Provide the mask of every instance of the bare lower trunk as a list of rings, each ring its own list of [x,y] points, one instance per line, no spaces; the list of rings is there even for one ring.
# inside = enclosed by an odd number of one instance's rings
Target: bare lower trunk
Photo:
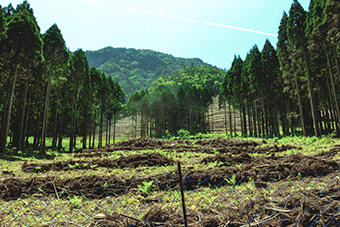
[[[313,123],[314,127],[314,133],[316,137],[320,137],[319,127],[318,123],[317,114],[317,109],[313,93],[313,88],[311,74],[309,66],[308,59],[306,53],[304,55],[304,59],[307,72],[307,78],[308,90],[310,99],[310,103],[312,112]]]
[[[295,85],[297,90],[298,102],[299,109],[300,113],[301,126],[302,128],[303,134],[306,138],[307,134],[305,123],[303,111],[301,99],[300,93],[298,87],[297,77],[295,73],[294,75]]]
[[[52,148],[56,148],[57,140],[57,136],[58,120],[59,117],[58,112],[59,98],[60,94],[60,90],[58,87],[57,92],[57,97],[55,109],[55,115],[54,124],[53,137],[52,144]]]
[[[62,145],[63,135],[62,136],[63,131],[64,111],[64,106],[62,103],[61,117],[59,129],[59,137],[57,149],[60,151],[62,149]]]
[[[28,89],[28,79],[26,79],[25,84],[25,90],[23,99],[23,103],[21,117],[20,127],[19,142],[19,149],[22,149],[23,147],[24,130],[25,111],[26,101]]]
[[[12,108],[14,93],[16,82],[18,74],[18,68],[19,68],[18,64],[18,60],[17,60],[11,85],[11,89],[9,95],[8,102],[6,107],[5,116],[4,116],[2,128],[0,140],[0,154],[1,154],[5,153],[6,149],[8,133],[9,124]]]
[[[47,125],[49,105],[50,93],[52,82],[52,77],[53,65],[55,56],[53,54],[49,71],[49,75],[47,87],[46,91],[45,102],[43,119],[42,128],[42,137],[41,135],[42,140],[40,149],[40,153],[42,154],[46,154],[46,139]]]
[[[116,135],[116,117],[117,113],[115,111],[114,116],[114,123],[113,138],[113,143],[115,143]]]
[[[100,116],[99,131],[99,141],[98,148],[101,148],[102,146],[102,137],[103,129],[102,131],[103,127],[102,128],[103,124],[103,110],[101,110]]]

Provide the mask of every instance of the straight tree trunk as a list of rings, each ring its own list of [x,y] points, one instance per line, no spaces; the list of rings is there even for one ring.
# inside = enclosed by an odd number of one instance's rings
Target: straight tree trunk
[[[329,69],[329,73],[331,81],[331,83],[334,99],[336,110],[336,118],[335,116],[337,127],[338,125],[337,129],[339,128],[340,124],[340,112],[339,103],[337,98],[336,89],[335,85],[334,78],[331,65],[329,51],[328,53],[327,45],[325,49],[326,54],[328,67]],[[340,133],[338,130],[337,132],[338,136]],[[336,56],[335,57],[337,60]]]
[[[109,123],[107,118],[106,121],[106,125],[105,134],[106,132],[105,139],[105,145],[109,144],[108,143],[108,131]]]
[[[229,108],[229,117],[230,131],[230,135],[232,138],[232,131],[233,133],[232,124],[232,117],[231,106],[231,102],[229,98],[229,104],[228,102]]]
[[[83,131],[82,135],[83,134],[82,143],[83,145],[82,144],[83,149],[86,149],[87,137],[89,129],[88,131],[89,126],[88,128],[89,113],[88,112],[85,114],[86,118],[83,126]]]
[[[299,109],[300,113],[301,126],[302,128],[303,134],[306,138],[307,134],[305,122],[303,110],[302,105],[300,93],[298,87],[297,77],[295,73],[294,75],[295,85],[297,90],[298,102]]]
[[[96,134],[96,124],[97,116],[97,112],[95,109],[94,113],[94,117],[93,120],[94,118],[93,123],[93,137],[92,144],[92,148],[95,148],[94,144],[95,146]]]
[[[23,103],[21,117],[20,127],[19,142],[19,149],[21,149],[23,148],[23,144],[22,141],[23,143],[24,133],[25,111],[25,106],[29,104],[26,104],[26,101],[28,89],[28,79],[26,79],[25,84],[25,88],[23,100]]]
[[[4,115],[2,130],[0,140],[0,154],[4,154],[6,150],[7,141],[9,124],[12,108],[14,93],[16,82],[18,74],[19,65],[18,64],[18,55],[17,57],[16,64],[12,81],[11,85],[11,89],[10,89],[8,101],[5,112],[5,117]]]
[[[111,144],[111,118],[109,121],[109,131],[108,140],[108,144]]]
[[[28,137],[29,139],[28,132],[28,128],[29,114],[31,102],[31,93],[32,93],[30,90],[27,103],[27,107],[25,113],[26,111],[25,116],[25,121],[23,135],[22,139],[21,144],[24,145],[24,142],[26,147],[27,146],[29,145],[28,143]],[[27,141],[26,144],[25,141],[25,137],[27,137],[26,140]]]
[[[63,136],[62,134],[63,132],[64,116],[64,104],[62,104],[61,117],[59,129],[59,135],[58,144],[57,148],[59,152],[62,148],[62,144]]]
[[[43,117],[42,130],[42,137],[41,135],[42,140],[40,150],[40,154],[46,154],[46,139],[47,125],[49,105],[50,93],[52,82],[52,76],[55,54],[53,54],[51,61],[51,65],[50,65],[48,81],[45,98],[44,113]]]
[[[226,108],[227,110],[226,105],[226,101],[224,104],[224,120],[225,132],[227,136],[228,134],[227,127],[228,129],[227,120],[227,112]]]
[[[316,137],[320,137],[319,127],[318,123],[317,114],[317,110],[315,100],[313,93],[313,88],[311,74],[309,66],[308,59],[306,53],[304,53],[304,59],[307,72],[307,77],[308,91],[310,99],[310,103],[312,112],[313,123],[314,129],[314,133]]]
[[[103,126],[102,128],[103,124],[103,110],[101,110],[100,116],[99,131],[99,141],[98,148],[101,148],[102,146],[102,140]]]
[[[90,126],[89,133],[89,141],[88,145],[89,149],[93,148],[91,147],[92,143],[91,144],[92,140],[92,132],[93,124],[92,126],[93,122],[91,121],[90,125],[89,128]]]
[[[57,91],[57,97],[55,109],[55,113],[54,126],[53,133],[52,148],[55,149],[57,144],[57,137],[58,121],[59,116],[58,112],[59,100],[60,94],[60,90],[58,86]]]
[[[113,142],[115,145],[116,135],[116,124],[117,120],[116,122],[117,118],[117,114],[118,113],[114,112],[114,122],[113,137]]]
[[[337,73],[340,80],[340,69],[339,62],[337,56],[337,51],[335,45],[334,44],[332,45],[333,47],[334,56],[336,65]]]
[[[137,138],[137,126],[138,120],[138,116],[136,113],[135,126],[135,138]]]
[[[246,110],[248,114],[248,122],[249,132],[249,136],[252,136],[253,134],[252,127],[252,123],[251,119],[250,115],[251,117],[250,107],[248,99],[247,100],[247,105]]]
[[[236,108],[234,106],[233,110],[234,114],[234,136],[237,137],[237,123],[236,114],[237,116],[236,112]]]
[[[73,98],[72,103],[72,113],[71,130],[70,141],[69,148],[69,152],[73,153],[73,149],[76,145],[76,108],[78,88],[77,85],[78,87],[77,83],[74,88]]]
[[[256,108],[256,104],[255,103],[252,107],[253,122],[254,136],[257,137],[257,131],[256,116],[256,110],[255,112]]]

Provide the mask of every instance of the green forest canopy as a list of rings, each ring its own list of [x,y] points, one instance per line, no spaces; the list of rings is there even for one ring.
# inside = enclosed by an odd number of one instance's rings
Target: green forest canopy
[[[109,76],[113,78],[114,81],[119,82],[125,93],[129,96],[133,93],[142,89],[147,89],[156,80],[161,77],[165,77],[174,72],[181,70],[183,67],[192,65],[201,66],[209,66],[198,58],[179,58],[171,55],[158,52],[151,50],[141,50],[130,48],[119,48],[107,47],[96,51],[87,51],[85,52],[89,62],[90,66],[98,68]]]

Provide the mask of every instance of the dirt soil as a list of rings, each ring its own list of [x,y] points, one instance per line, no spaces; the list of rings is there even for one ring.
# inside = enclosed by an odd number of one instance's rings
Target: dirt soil
[[[165,140],[156,140],[148,138],[141,138],[139,139],[129,140],[110,145],[100,149],[82,149],[78,150],[74,157],[80,158],[82,157],[87,158],[104,156],[108,156],[115,151],[125,151],[123,150],[135,151],[148,149],[149,150],[161,149],[165,152],[171,152],[175,151],[180,152],[192,152],[213,154],[217,152],[222,153],[236,154],[243,153],[254,153],[261,154],[271,152],[280,152],[292,149],[298,150],[302,148],[290,145],[266,145],[266,141],[259,142],[233,139],[223,139],[219,138],[207,140],[200,140],[195,142],[188,140],[169,141]]]
[[[24,162],[22,166],[22,171],[30,173],[35,173],[51,171],[65,171],[77,169],[95,169],[100,167],[111,168],[135,168],[141,166],[163,166],[173,164],[175,160],[170,159],[163,155],[158,153],[145,153],[141,154],[126,156],[120,155],[119,159],[112,159],[108,158],[85,160],[76,160],[61,161],[50,163],[30,163]]]
[[[330,222],[329,226],[338,226],[340,219],[340,215],[333,215],[339,211],[340,203],[339,187],[340,181],[339,177],[334,177],[340,168],[340,160],[333,160],[334,156],[340,153],[340,146],[334,146],[328,151],[311,156],[303,155],[299,153],[280,156],[276,152],[292,148],[292,146],[258,146],[264,144],[250,141],[225,140],[219,139],[202,141],[198,141],[194,144],[190,141],[160,141],[147,139],[125,141],[108,147],[101,150],[109,153],[118,150],[164,149],[169,150],[178,149],[215,150],[224,149],[225,152],[205,158],[198,162],[211,164],[210,169],[195,172],[192,168],[183,166],[184,190],[197,190],[197,187],[236,186],[229,180],[231,176],[235,176],[236,185],[250,181],[255,180],[255,187],[262,190],[272,183],[280,187],[289,179],[293,182],[298,182],[305,176],[311,181],[321,177],[331,181],[324,191],[319,189],[311,190],[307,187],[303,187],[291,196],[291,191],[285,190],[279,191],[274,200],[262,193],[253,201],[242,201],[236,206],[231,206],[221,214],[212,213],[204,210],[192,211],[188,221],[193,226],[221,226],[230,223],[226,226],[240,226],[248,222],[249,226],[258,226],[259,222],[263,226],[288,226],[301,222],[301,226],[322,226],[326,223]],[[73,195],[78,192],[96,198],[101,198],[107,196],[118,196],[129,191],[136,191],[145,179],[140,179],[137,175],[129,179],[121,176],[88,176],[66,179],[62,179],[56,176],[23,178],[13,177],[4,172],[2,174],[7,176],[0,181],[0,198],[6,199],[34,195],[50,194],[63,191],[67,195],[69,191]],[[107,214],[105,219],[100,226],[159,226],[159,222],[164,226],[183,225],[181,214],[178,210],[163,210],[155,203],[155,208],[138,219],[117,213]],[[80,168],[96,165],[101,167],[120,168],[132,168],[143,165],[165,165],[174,164],[173,160],[155,152],[138,155],[125,156],[113,160],[108,158],[78,161]],[[147,180],[153,180],[154,190],[179,189],[179,174],[175,171],[161,175],[149,176]],[[70,166],[76,166],[76,162],[71,160],[66,162],[59,162],[47,164],[31,164],[25,163],[22,167],[23,171],[30,172],[57,170],[67,170]],[[81,150],[79,154],[90,154],[88,150]],[[263,219],[253,220],[255,214]],[[263,155],[248,155],[251,153],[263,153]]]

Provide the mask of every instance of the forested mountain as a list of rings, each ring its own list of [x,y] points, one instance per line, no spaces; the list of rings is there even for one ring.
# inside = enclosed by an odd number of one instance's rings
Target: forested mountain
[[[119,82],[125,92],[128,96],[141,89],[147,89],[153,81],[157,80],[158,78],[167,76],[176,71],[181,70],[184,66],[197,65],[195,66],[209,65],[197,58],[188,59],[175,57],[171,55],[149,50],[141,50],[130,48],[119,48],[107,47],[96,51],[87,51],[85,52],[89,62],[90,66],[98,68],[103,72],[112,77],[114,81]]]

